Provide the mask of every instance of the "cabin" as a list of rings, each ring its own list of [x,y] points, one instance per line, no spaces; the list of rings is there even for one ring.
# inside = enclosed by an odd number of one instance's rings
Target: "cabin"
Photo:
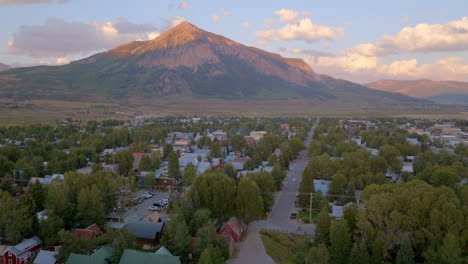
[[[3,260],[4,264],[25,264],[33,260],[37,255],[41,249],[42,245],[42,241],[37,237],[33,237],[28,239],[25,239],[20,243],[14,246],[9,246],[3,253]]]
[[[129,232],[135,236],[139,245],[144,249],[151,249],[158,245],[160,240],[162,236],[162,231],[165,223],[155,222],[129,222],[125,227]]]
[[[240,240],[247,229],[247,226],[243,223],[237,218],[235,217],[231,217],[227,223],[225,223],[219,231],[218,234],[224,237],[226,240],[229,250],[230,254],[232,255],[237,244]]]
[[[79,238],[85,238],[89,240],[91,240],[100,235],[103,233],[97,224],[93,224],[84,229],[75,229],[74,234]]]

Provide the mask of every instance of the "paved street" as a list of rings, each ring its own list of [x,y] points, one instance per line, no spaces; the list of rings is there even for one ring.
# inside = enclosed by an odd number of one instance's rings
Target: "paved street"
[[[303,150],[298,157],[291,165],[291,171],[287,173],[288,180],[283,187],[282,191],[278,192],[275,196],[275,203],[267,220],[257,221],[250,223],[248,227],[248,234],[244,241],[239,244],[239,251],[236,257],[227,261],[227,264],[253,264],[266,263],[264,264],[274,263],[270,256],[266,254],[259,231],[263,229],[272,229],[291,232],[313,234],[315,230],[315,225],[307,224],[300,224],[295,220],[290,220],[289,215],[295,208],[294,204],[302,176],[303,171],[307,163],[307,150]],[[312,140],[315,127],[318,123],[318,120],[311,130],[305,143],[307,148]]]

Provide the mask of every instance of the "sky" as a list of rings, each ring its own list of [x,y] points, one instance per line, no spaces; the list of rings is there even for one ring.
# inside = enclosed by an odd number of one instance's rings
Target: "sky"
[[[356,1],[276,0],[238,0],[234,1],[214,0],[131,0],[0,0],[0,62],[14,67],[44,64],[52,65],[65,64],[134,40],[149,40],[183,21],[187,21],[205,30],[225,36],[243,44],[256,47],[288,57],[303,58],[316,72],[361,83],[385,79],[424,79],[468,81],[468,2],[464,0],[401,0],[387,1],[365,0]]]

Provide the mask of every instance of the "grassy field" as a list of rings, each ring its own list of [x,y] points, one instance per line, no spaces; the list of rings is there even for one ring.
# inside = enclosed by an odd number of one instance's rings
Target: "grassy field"
[[[278,264],[294,264],[296,256],[296,241],[302,235],[294,234],[289,234],[281,232],[275,231],[268,231],[262,230],[260,233],[265,248],[268,255]]]
[[[378,116],[401,116],[423,118],[429,118],[452,117],[464,119],[468,119],[468,108],[457,106],[420,105],[416,106],[385,106],[380,109],[366,104],[357,105],[345,102],[331,101],[324,102],[311,100],[238,100],[204,99],[198,99],[178,97],[168,97],[163,99],[148,100],[142,99],[137,100],[111,101],[101,99],[97,102],[90,101],[86,102],[47,100],[32,100],[14,101],[10,99],[0,99],[0,125],[24,124],[29,123],[45,123],[54,124],[67,117],[82,120],[123,119],[132,119],[134,115],[151,114],[210,115],[230,116],[234,115],[256,117],[299,116],[338,116],[355,117]]]

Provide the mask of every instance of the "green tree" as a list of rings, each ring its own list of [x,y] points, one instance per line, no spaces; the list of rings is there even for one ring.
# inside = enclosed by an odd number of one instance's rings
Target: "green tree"
[[[147,173],[144,177],[143,180],[145,185],[148,186],[154,186],[155,184],[155,173],[153,172],[149,172],[151,173]]]
[[[248,223],[261,218],[264,214],[264,208],[263,201],[260,190],[256,183],[248,177],[243,177],[240,181],[238,186],[238,190],[236,200],[236,204],[238,215],[243,220]]]
[[[140,161],[139,166],[139,171],[152,171],[153,169],[153,164],[152,159],[148,156],[143,156]]]
[[[126,176],[128,176],[130,172],[133,168],[133,164],[134,158],[132,152],[129,150],[124,150],[116,153],[113,157],[115,163],[119,164],[119,169],[122,174]]]
[[[235,152],[240,153],[242,153],[244,148],[248,147],[247,146],[247,144],[243,136],[241,135],[234,135],[230,137],[231,144],[233,147]]]
[[[42,185],[43,184],[41,184],[37,182],[29,185],[29,192],[30,192],[32,196],[33,202],[32,209],[33,207],[34,212],[39,212],[43,210],[44,210],[44,206],[46,195],[46,191]]]
[[[305,264],[328,264],[329,262],[329,253],[327,247],[322,244],[317,245],[319,246],[312,247],[310,248],[308,253],[305,259]]]
[[[281,189],[282,183],[286,175],[281,168],[281,166],[277,163],[275,163],[272,171],[271,174],[274,180],[276,187],[277,190]]]
[[[353,247],[350,254],[348,263],[351,264],[371,264],[370,258],[366,245],[364,241],[361,241],[361,243],[359,243],[359,246],[353,246]]]
[[[170,177],[174,178],[178,178],[182,175],[180,175],[179,164],[179,159],[176,153],[175,152],[171,152],[169,155],[168,160],[168,173]]]
[[[217,236],[216,228],[212,222],[208,221],[197,231],[196,236],[198,239],[197,249],[200,254],[206,248],[210,245],[213,245]]]
[[[95,247],[95,240],[90,240],[83,237],[79,238],[73,233],[75,232],[62,230],[57,233],[61,247],[59,252],[56,257],[56,259],[64,263],[71,253],[82,254],[88,255],[92,253],[92,251]]]
[[[237,179],[238,172],[235,169],[232,164],[227,164],[225,165],[223,170],[226,175],[232,179],[236,181]]]
[[[67,184],[54,184],[54,183],[48,186],[48,190],[46,198],[45,207],[46,211],[54,212],[55,215],[63,220],[65,228],[70,228],[74,227],[75,212],[74,211],[75,205],[73,204],[71,199],[72,195],[72,191]]]
[[[415,263],[414,258],[414,254],[413,249],[411,243],[409,239],[405,239],[399,249],[398,252],[396,260],[396,264],[411,264]]]
[[[332,223],[330,227],[330,246],[331,264],[347,264],[348,262],[350,251],[351,243],[349,231],[347,223],[345,219],[341,218],[340,220]]]
[[[218,141],[214,141],[210,148],[210,155],[214,158],[220,158],[224,155],[222,155],[222,151],[220,143]]]
[[[137,248],[137,242],[135,236],[126,229],[116,229],[118,230],[108,229],[99,239],[102,244],[110,245],[113,249],[113,253],[111,259],[111,263],[118,263],[124,251],[124,250],[128,249]]]
[[[189,164],[185,169],[182,177],[184,186],[188,186],[192,185],[195,178],[197,172],[195,166],[191,163],[189,163]]]
[[[9,244],[15,244],[20,242],[23,237],[31,231],[32,224],[32,220],[28,211],[28,208],[24,206],[17,200],[13,199],[9,193],[3,192],[0,191],[0,237],[2,238],[2,242],[5,242]]]
[[[61,218],[56,216],[52,211],[48,211],[47,214],[47,219],[43,220],[39,223],[39,230],[38,234],[41,239],[43,240],[45,248],[46,247],[52,247],[58,245],[59,241],[59,237],[58,239],[57,234],[64,226],[64,222]]]
[[[317,220],[315,236],[315,242],[318,243],[322,243],[326,245],[330,244],[330,222],[331,222],[329,214],[328,206],[327,206],[322,207]]]
[[[209,246],[205,248],[201,254],[198,264],[216,264],[223,263],[226,261],[225,260],[220,249],[219,248],[212,245],[209,245]]]
[[[183,259],[187,259],[190,251],[190,238],[189,229],[183,217],[180,212],[172,217],[172,221],[168,223],[165,229],[162,240],[162,244],[170,249],[173,254],[179,256]]]
[[[169,155],[169,154],[173,152],[173,146],[170,144],[165,144],[163,148],[163,160],[164,160],[168,159]]]
[[[204,226],[207,223],[211,221],[210,215],[210,211],[207,209],[201,208],[203,209],[200,209],[196,210],[190,222],[190,232],[192,236],[196,236],[198,230]]]
[[[99,191],[96,186],[91,186],[93,187],[83,188],[79,193],[77,199],[77,218],[80,224],[80,226],[85,227],[89,226],[95,223],[99,225],[99,226],[103,226],[104,222],[105,213],[102,199],[100,195]]]

